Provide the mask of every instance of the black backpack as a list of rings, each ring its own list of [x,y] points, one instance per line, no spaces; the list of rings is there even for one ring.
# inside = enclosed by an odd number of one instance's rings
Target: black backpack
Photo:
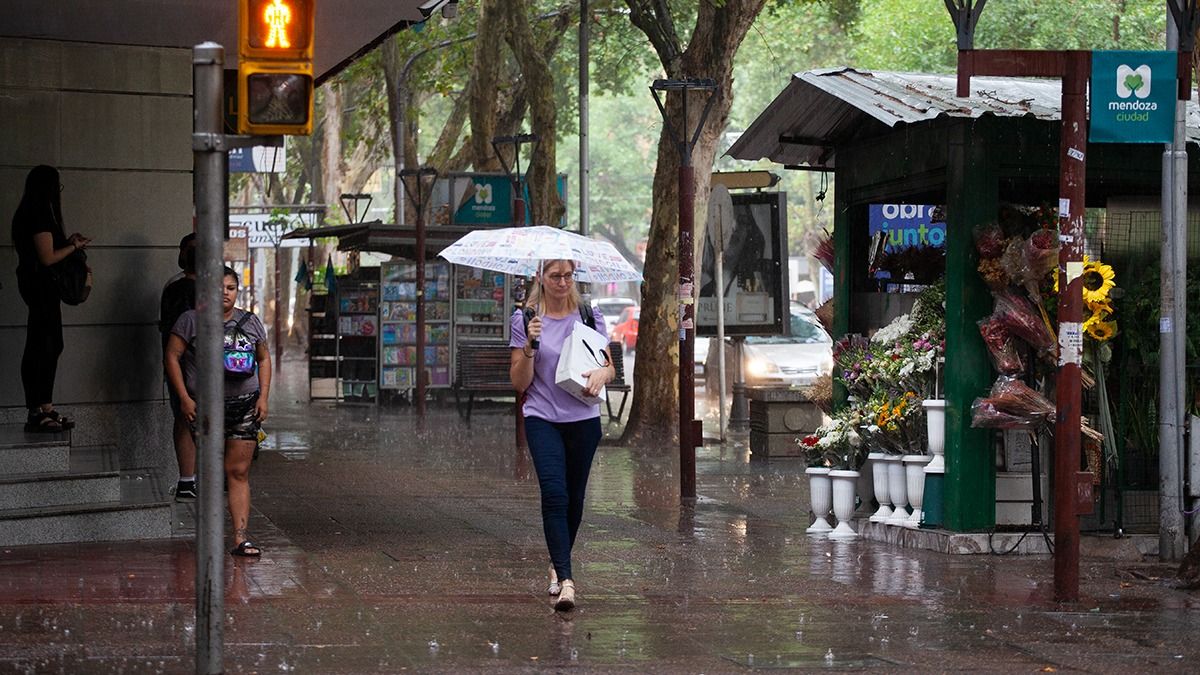
[[[92,286],[92,275],[91,270],[86,261],[87,257],[85,252],[77,249],[60,261],[46,268],[58,296],[63,303],[74,306],[82,303],[89,297]]]

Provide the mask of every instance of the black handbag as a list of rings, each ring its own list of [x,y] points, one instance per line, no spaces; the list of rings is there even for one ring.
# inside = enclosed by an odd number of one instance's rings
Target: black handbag
[[[52,265],[48,269],[51,280],[59,298],[63,303],[74,306],[83,303],[88,297],[92,288],[92,273],[90,268],[87,264],[87,255],[81,250],[76,250],[64,259]]]

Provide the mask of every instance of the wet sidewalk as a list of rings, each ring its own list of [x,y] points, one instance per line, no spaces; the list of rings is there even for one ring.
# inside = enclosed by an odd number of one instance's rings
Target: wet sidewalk
[[[1172,588],[1169,566],[1084,560],[1082,603],[1060,607],[1052,601],[1051,559],[944,555],[868,542],[836,543],[806,538],[808,491],[800,461],[748,462],[736,448],[707,447],[700,452],[697,507],[679,508],[675,447],[641,450],[603,445],[595,462],[576,558],[580,608],[566,616],[554,613],[545,594],[546,561],[535,480],[526,456],[513,450],[509,408],[477,410],[468,429],[449,407],[432,409],[428,431],[419,432],[407,410],[300,404],[288,392],[303,388],[285,377],[268,427],[272,436],[251,474],[255,502],[250,533],[267,551],[261,560],[226,559],[226,665],[229,672],[380,673],[419,671],[739,672],[753,669],[856,670],[1111,671],[1194,670],[1200,649],[1193,637],[1200,625],[1192,594]],[[179,538],[160,542],[30,547],[0,550],[0,672],[193,672],[194,543]],[[181,535],[190,527],[190,506],[176,510]]]

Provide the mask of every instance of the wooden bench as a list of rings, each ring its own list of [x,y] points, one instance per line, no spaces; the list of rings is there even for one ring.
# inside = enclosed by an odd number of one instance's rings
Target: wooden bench
[[[507,344],[463,343],[458,346],[456,366],[456,377],[453,387],[457,412],[469,425],[475,393],[499,393],[516,396],[510,377],[511,349]],[[464,392],[467,396],[465,407],[461,397]]]
[[[614,380],[606,385],[606,407],[610,421],[614,419],[611,407],[611,401],[608,397],[615,392],[621,394],[621,401],[615,419],[621,419],[631,388],[626,379],[623,361],[623,351],[622,342],[612,341],[609,345],[609,351],[616,374]]]

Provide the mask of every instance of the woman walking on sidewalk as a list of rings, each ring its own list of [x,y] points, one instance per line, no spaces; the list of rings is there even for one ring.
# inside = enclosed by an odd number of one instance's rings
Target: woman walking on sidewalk
[[[263,549],[248,538],[247,530],[251,499],[248,477],[259,428],[268,415],[268,400],[272,374],[270,354],[265,329],[260,319],[252,313],[235,308],[238,286],[238,274],[227,266],[224,271],[222,297],[224,328],[223,346],[224,376],[224,476],[228,489],[228,506],[234,530],[234,547],[230,554],[241,557],[259,557]],[[173,326],[166,348],[165,365],[169,384],[179,398],[181,412],[190,424],[194,435],[197,416],[196,389],[198,384],[195,343],[198,319],[196,310],[188,310],[182,314]],[[217,489],[220,479],[202,475],[200,489]]]
[[[555,610],[570,611],[576,604],[576,591],[571,562],[571,553],[582,518],[586,486],[592,461],[602,433],[599,406],[583,403],[555,383],[555,373],[563,345],[572,333],[574,324],[591,316],[594,329],[607,337],[604,320],[586,307],[581,308],[581,297],[574,281],[575,263],[568,260],[553,260],[545,262],[526,303],[529,319],[521,312],[514,313],[511,325],[511,356],[510,375],[514,388],[523,396],[523,414],[529,450],[539,479],[544,534],[551,560],[549,592],[554,597]],[[595,396],[616,375],[610,364],[584,374],[588,379],[587,392]]]

